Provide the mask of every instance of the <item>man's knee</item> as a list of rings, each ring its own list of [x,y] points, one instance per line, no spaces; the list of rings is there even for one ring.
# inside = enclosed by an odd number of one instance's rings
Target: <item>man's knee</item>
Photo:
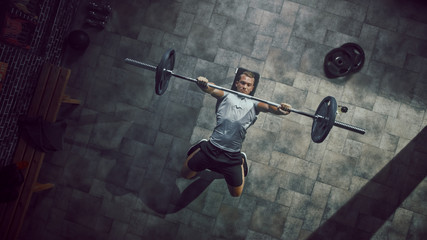
[[[229,185],[228,186],[229,191],[231,196],[234,197],[240,197],[242,195],[243,189],[243,183],[241,186],[237,187],[233,187]]]

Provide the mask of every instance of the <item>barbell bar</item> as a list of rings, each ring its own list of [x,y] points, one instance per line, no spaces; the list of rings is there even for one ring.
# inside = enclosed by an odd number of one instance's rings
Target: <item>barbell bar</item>
[[[323,100],[314,114],[305,112],[292,108],[287,110],[294,113],[309,117],[313,119],[312,134],[312,140],[317,143],[321,142],[325,139],[333,125],[341,128],[361,134],[365,134],[365,129],[335,120],[337,106],[335,98],[328,96]],[[129,64],[148,70],[156,72],[156,93],[161,96],[167,88],[169,79],[173,76],[185,80],[192,82],[197,83],[196,79],[180,75],[173,72],[175,54],[173,49],[169,49],[163,56],[158,66],[155,66],[138,61],[133,59],[127,58],[124,61]],[[265,103],[279,108],[281,105],[277,103],[262,99],[223,87],[211,84],[207,86],[214,88],[240,96],[249,99]],[[313,136],[313,132],[321,131],[320,136]]]

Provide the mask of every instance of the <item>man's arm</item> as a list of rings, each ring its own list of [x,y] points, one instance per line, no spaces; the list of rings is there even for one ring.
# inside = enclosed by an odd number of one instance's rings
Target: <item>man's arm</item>
[[[210,94],[212,96],[218,99],[224,96],[224,91],[208,86],[208,84],[210,84],[214,85],[213,83],[209,83],[208,79],[204,77],[198,77],[197,80],[198,80],[197,83],[200,89],[205,92]]]
[[[289,104],[285,103],[281,103],[281,106],[279,107],[274,106],[261,102],[257,104],[257,110],[261,112],[269,112],[278,115],[287,115],[291,112],[287,109],[291,109],[293,107]]]

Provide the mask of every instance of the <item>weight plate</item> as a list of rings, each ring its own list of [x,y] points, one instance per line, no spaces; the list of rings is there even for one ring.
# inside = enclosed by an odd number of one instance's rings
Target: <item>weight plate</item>
[[[329,133],[335,122],[336,113],[337,109],[337,104],[335,98],[331,96],[328,96],[323,99],[319,105],[315,113],[315,117],[313,121],[311,136],[313,142],[318,143],[322,143]]]
[[[155,82],[155,91],[157,95],[162,95],[167,89],[169,81],[171,77],[171,73],[168,70],[172,71],[174,67],[175,59],[175,53],[174,49],[168,49],[163,55],[156,69]]]
[[[363,67],[365,59],[365,54],[363,50],[359,44],[353,43],[350,42],[343,45],[340,47],[346,49],[352,55],[353,63],[352,69],[352,73],[360,71],[361,68]]]
[[[350,52],[343,48],[336,48],[327,53],[326,57],[325,55],[324,64],[324,70],[327,77],[332,78],[341,77],[346,75],[350,73],[352,69],[353,64],[353,60],[352,56]]]

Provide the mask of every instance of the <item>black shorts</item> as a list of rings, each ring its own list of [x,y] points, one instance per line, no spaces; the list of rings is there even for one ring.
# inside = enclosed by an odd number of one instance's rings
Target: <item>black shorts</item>
[[[206,142],[202,142],[200,146],[200,151],[195,154],[188,162],[188,167],[193,171],[199,172],[208,169],[223,174],[226,181],[228,185],[235,187],[241,186],[243,182],[242,165],[242,156],[240,152],[228,152],[218,148],[213,145],[208,141]]]

